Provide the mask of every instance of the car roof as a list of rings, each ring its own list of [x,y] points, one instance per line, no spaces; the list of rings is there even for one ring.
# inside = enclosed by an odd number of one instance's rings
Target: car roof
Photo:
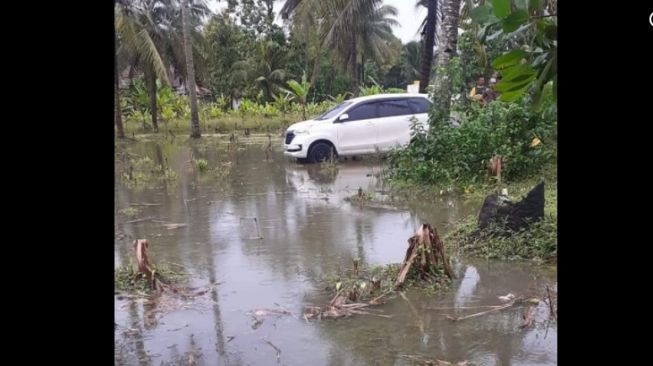
[[[419,97],[428,99],[428,94],[406,93],[387,93],[383,94],[377,94],[373,95],[354,98],[348,100],[348,101],[356,103],[365,101],[369,101],[385,99],[394,98],[412,98]]]

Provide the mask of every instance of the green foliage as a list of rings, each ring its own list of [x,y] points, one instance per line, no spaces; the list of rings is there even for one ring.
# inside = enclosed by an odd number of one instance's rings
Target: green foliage
[[[124,291],[130,293],[148,294],[154,291],[152,287],[152,283],[142,274],[135,271],[132,264],[128,265],[122,266],[114,270],[114,279],[115,289],[119,291]],[[152,269],[159,277],[163,281],[167,283],[179,283],[185,278],[185,274],[178,272],[172,270],[166,266],[158,266],[151,264]]]
[[[340,104],[345,101],[348,97],[352,95],[350,92],[347,92],[339,94],[338,95],[334,97],[329,95],[329,99],[331,99],[336,105],[339,104]]]
[[[470,16],[475,23],[481,26],[484,34],[498,24],[501,28],[493,37],[503,34],[513,39],[512,48],[494,60],[491,65],[500,72],[502,79],[497,83],[496,88],[501,93],[500,100],[510,102],[515,101],[530,90],[534,88],[534,108],[539,109],[542,105],[542,99],[544,88],[549,82],[553,84],[553,98],[556,99],[557,79],[557,14],[551,14],[551,4],[538,1],[525,1],[493,0],[491,4],[480,5],[472,10]]]
[[[397,88],[392,88],[384,89],[372,76],[367,76],[371,84],[370,86],[364,86],[360,87],[360,96],[366,96],[379,94],[386,93],[403,93],[407,92],[403,89]]]
[[[274,105],[284,116],[289,109],[290,107],[290,102],[292,98],[290,93],[287,92],[282,95],[273,95],[274,101]]]
[[[202,172],[206,171],[208,167],[208,161],[204,159],[195,159],[194,162],[199,171]]]
[[[371,85],[373,86],[365,87],[360,87],[360,96],[366,96],[380,94],[384,91],[383,90],[380,86],[376,85]]]
[[[429,134],[423,133],[416,133],[413,141],[407,149],[395,152],[390,159],[390,174],[395,180],[406,181],[415,183],[444,184],[452,183],[460,186],[486,182],[487,165],[490,159],[496,155],[503,156],[504,163],[502,177],[509,181],[525,177],[538,172],[548,163],[555,159],[556,149],[556,131],[557,121],[552,113],[535,113],[529,108],[531,101],[527,96],[514,103],[492,102],[484,108],[473,106],[459,128],[445,123],[432,126]],[[533,145],[535,137],[542,143]]]
[[[144,82],[142,78],[138,78],[133,80],[131,85],[130,92],[130,98],[131,104],[134,110],[143,111],[149,108],[149,96]]]

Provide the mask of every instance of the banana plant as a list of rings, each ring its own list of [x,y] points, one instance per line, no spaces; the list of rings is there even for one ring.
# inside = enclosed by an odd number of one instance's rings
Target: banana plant
[[[328,97],[337,105],[340,104],[346,100],[347,98],[348,97],[354,95],[350,92],[346,92],[344,93],[339,94],[335,97],[329,95]]]
[[[294,100],[298,101],[302,106],[302,114],[304,121],[306,118],[306,105],[307,97],[309,93],[311,85],[307,80],[305,71],[301,79],[301,83],[291,79],[292,80],[287,81],[287,85],[290,89],[281,88],[282,90],[287,92],[292,95]]]

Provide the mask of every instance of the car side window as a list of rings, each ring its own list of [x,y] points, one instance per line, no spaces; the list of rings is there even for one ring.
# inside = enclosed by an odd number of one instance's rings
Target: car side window
[[[354,107],[350,110],[346,112],[350,118],[347,121],[363,120],[368,119],[377,118],[377,103],[368,103]]]
[[[406,100],[391,100],[387,101],[383,101],[379,103],[379,117],[383,118],[384,117],[398,116],[405,115],[409,115],[413,114],[413,113]]]
[[[414,113],[419,114],[424,113],[428,113],[429,107],[430,109],[431,104],[429,101],[423,98],[411,98],[408,102],[410,106]]]

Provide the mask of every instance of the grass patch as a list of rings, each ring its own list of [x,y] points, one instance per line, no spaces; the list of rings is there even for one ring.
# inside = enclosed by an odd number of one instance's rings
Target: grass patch
[[[129,265],[122,266],[114,270],[114,286],[116,290],[131,293],[149,294],[153,292],[152,283],[141,273],[136,272],[131,264]],[[151,265],[155,273],[159,275],[160,279],[170,284],[181,283],[186,277],[185,273],[176,272],[165,266],[159,266]]]
[[[514,260],[530,260],[540,263],[549,263],[557,261],[557,218],[551,215],[545,215],[544,219],[532,224],[527,228],[515,233],[508,233],[503,229],[494,224],[481,231],[477,232],[477,218],[471,216],[457,225],[455,229],[446,235],[444,239],[447,244],[460,255],[467,255],[491,259]]]
[[[518,201],[530,191],[540,179],[545,178],[545,215],[543,219],[533,223],[527,228],[515,233],[508,232],[494,223],[482,231],[477,231],[478,215],[472,215],[455,225],[454,229],[446,235],[444,239],[447,244],[460,255],[464,255],[507,260],[530,260],[540,263],[548,263],[557,261],[557,172],[554,165],[543,170],[543,175],[504,185],[514,203]],[[475,199],[482,201],[490,191],[467,193],[466,198]]]
[[[248,116],[244,119],[237,115],[230,115],[217,118],[200,119],[200,126],[202,133],[230,133],[236,131],[265,132],[284,131],[289,125],[304,120],[300,114],[289,114],[284,117]],[[171,131],[176,135],[190,135],[190,119],[186,120],[182,119],[173,119],[167,122],[159,122],[160,134],[164,131]],[[124,130],[127,137],[135,134],[154,133],[151,127],[144,128],[142,122],[133,120],[129,120],[124,123]]]
[[[358,192],[350,197],[345,197],[345,201],[357,203],[366,203],[370,202],[374,200],[375,196],[374,192],[370,191],[364,190],[361,188],[359,188]]]
[[[359,302],[369,301],[383,293],[391,293],[395,288],[394,284],[401,267],[401,263],[394,263],[390,264],[382,265],[361,266],[356,274],[350,269],[338,273],[327,275],[322,279],[326,291],[330,292],[334,295],[339,292],[346,294],[350,294],[355,293]],[[426,281],[419,278],[419,273],[416,266],[413,266],[407,276],[407,278],[402,287],[402,290],[415,288],[423,290],[427,292],[434,292],[442,289],[448,287],[451,281],[440,267],[436,268],[437,273],[432,273],[432,280]],[[378,281],[378,286],[374,286]]]
[[[119,213],[127,217],[128,218],[134,218],[140,213],[140,209],[133,207],[129,207],[119,210]]]

